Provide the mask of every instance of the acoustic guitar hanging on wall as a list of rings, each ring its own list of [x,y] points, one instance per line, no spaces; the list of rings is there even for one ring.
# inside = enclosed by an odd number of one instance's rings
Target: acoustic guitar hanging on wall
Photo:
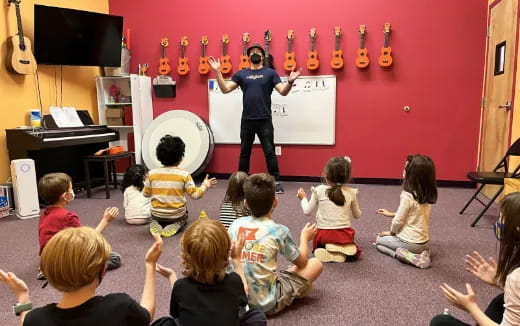
[[[180,44],[180,50],[181,54],[178,60],[178,65],[177,70],[178,74],[183,76],[188,74],[190,70],[187,57],[185,55],[185,50],[187,45],[189,44],[187,36],[183,36],[181,39]]]
[[[367,30],[366,32],[367,29],[365,25],[360,25],[359,29],[360,41],[360,47],[357,51],[357,55],[355,63],[357,68],[366,68],[369,64],[368,52],[366,48],[365,47],[365,41]]]
[[[285,70],[289,72],[293,71],[296,67],[297,65],[295,59],[295,53],[293,50],[293,41],[295,37],[294,32],[294,30],[289,30],[287,34],[287,51],[285,55],[284,68]]]
[[[308,53],[308,58],[306,62],[306,67],[310,70],[315,70],[319,68],[319,63],[318,54],[315,48],[315,42],[317,35],[316,30],[315,28],[311,28],[309,33],[310,39],[310,50]]]
[[[169,59],[166,57],[165,52],[166,47],[169,45],[168,38],[164,37],[166,38],[162,38],[160,43],[161,47],[161,56],[159,64],[158,71],[160,75],[168,75],[171,71],[171,67],[169,63]]]
[[[334,31],[335,37],[335,48],[332,52],[332,57],[331,62],[330,64],[333,69],[340,69],[344,67],[343,53],[340,47],[341,27],[337,26],[336,26]]]
[[[391,24],[389,23],[385,23],[383,30],[385,37],[384,47],[381,48],[381,54],[378,60],[379,65],[383,67],[388,67],[392,65],[393,61],[393,59],[391,55],[391,48],[389,45],[389,36],[391,32]]]
[[[241,70],[250,68],[250,63],[249,58],[247,54],[247,51],[248,45],[250,41],[250,34],[248,33],[243,33],[242,38],[242,54],[240,57],[239,69]]]
[[[206,48],[208,44],[208,39],[207,35],[203,35],[201,38],[201,55],[199,59],[199,62],[198,71],[201,75],[205,75],[209,73],[210,67],[208,61],[208,57],[206,54]]]
[[[229,43],[229,36],[228,34],[224,34],[221,41],[222,45],[222,51],[221,62],[220,71],[224,74],[230,73],[232,69],[231,60],[229,55],[227,52],[227,47]]]
[[[12,71],[17,73],[26,75],[34,73],[36,70],[36,62],[32,52],[31,43],[29,39],[23,35],[22,23],[20,9],[20,0],[8,0],[8,5],[14,2],[16,9],[17,25],[18,31],[17,35],[11,36],[7,42],[8,52],[6,63],[7,68]]]

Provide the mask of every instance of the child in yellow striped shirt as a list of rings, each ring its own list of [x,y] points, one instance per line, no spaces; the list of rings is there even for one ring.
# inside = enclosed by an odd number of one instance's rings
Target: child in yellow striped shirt
[[[150,233],[159,233],[164,237],[169,237],[174,235],[187,223],[188,213],[186,206],[186,194],[195,199],[200,199],[209,188],[216,185],[217,181],[216,178],[211,178],[207,175],[200,187],[196,186],[189,172],[178,167],[184,157],[185,151],[185,145],[181,138],[168,135],[162,137],[156,149],[156,156],[163,166],[159,168],[153,169],[149,172],[144,184],[143,195],[147,197],[151,197],[151,207],[152,221],[150,224]]]

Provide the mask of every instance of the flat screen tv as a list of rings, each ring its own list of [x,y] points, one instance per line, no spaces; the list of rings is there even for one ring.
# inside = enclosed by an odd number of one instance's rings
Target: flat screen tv
[[[121,45],[123,21],[123,17],[78,10],[39,5],[35,5],[34,12],[34,53],[37,64],[86,66],[96,66],[119,67],[121,63]]]

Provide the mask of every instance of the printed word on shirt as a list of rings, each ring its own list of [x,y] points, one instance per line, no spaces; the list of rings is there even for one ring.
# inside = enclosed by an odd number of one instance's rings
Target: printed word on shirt
[[[246,242],[242,251],[241,259],[245,261],[245,263],[249,263],[262,262],[263,260],[265,249],[264,245],[258,244],[259,243],[254,244],[250,242]],[[239,227],[239,235],[240,233],[244,234],[244,241],[252,241],[256,240],[256,233],[258,230],[258,228],[247,228]]]
[[[245,78],[250,79],[254,80],[264,78],[264,75],[262,74],[258,74],[260,75],[250,75]]]

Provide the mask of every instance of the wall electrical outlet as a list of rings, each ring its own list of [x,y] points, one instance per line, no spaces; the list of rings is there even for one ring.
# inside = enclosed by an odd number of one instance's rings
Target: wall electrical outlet
[[[282,154],[281,146],[275,146],[275,153],[277,156],[281,156]]]

